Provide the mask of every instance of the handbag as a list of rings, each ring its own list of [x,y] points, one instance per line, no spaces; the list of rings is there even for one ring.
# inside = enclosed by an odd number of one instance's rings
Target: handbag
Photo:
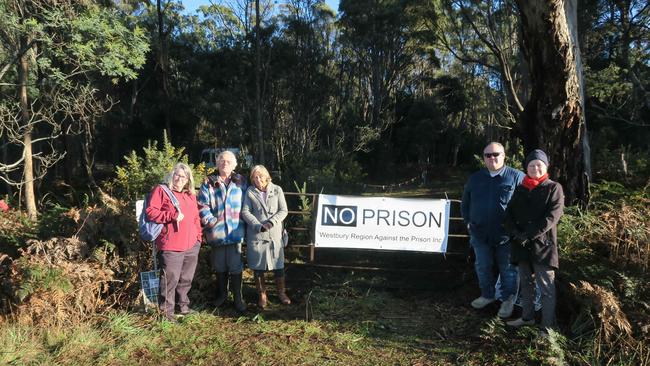
[[[146,200],[145,200],[138,218],[139,224],[139,235],[142,240],[147,241],[155,241],[162,231],[165,225],[160,223],[156,223],[148,220],[146,216],[146,209],[149,203],[150,196],[149,194]],[[180,213],[180,209],[178,201],[169,188],[166,185],[162,184],[160,186],[170,199],[176,210]],[[139,204],[137,201],[136,206],[137,211]]]
[[[282,236],[282,244],[283,248],[286,248],[288,246],[289,238],[287,230],[284,228],[283,227]]]

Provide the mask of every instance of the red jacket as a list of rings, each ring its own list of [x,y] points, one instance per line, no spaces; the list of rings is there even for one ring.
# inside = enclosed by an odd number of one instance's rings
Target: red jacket
[[[201,242],[202,233],[200,223],[196,196],[188,192],[177,192],[172,190],[179,203],[180,209],[184,216],[183,220],[179,223],[175,222],[178,214],[171,200],[160,186],[156,186],[152,192],[146,212],[147,218],[153,222],[166,224],[156,241],[158,250],[179,251],[185,251],[193,247],[197,241]]]

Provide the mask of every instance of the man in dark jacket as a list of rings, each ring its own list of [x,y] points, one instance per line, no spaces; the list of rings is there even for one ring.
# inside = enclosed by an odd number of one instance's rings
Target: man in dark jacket
[[[492,142],[483,149],[483,158],[486,167],[471,175],[464,189],[461,207],[461,212],[470,236],[470,243],[475,253],[475,267],[481,292],[480,296],[471,302],[471,306],[477,309],[481,309],[495,301],[495,288],[496,280],[494,265],[496,264],[500,278],[500,296],[501,304],[498,315],[504,319],[511,316],[515,299],[517,276],[517,270],[510,262],[510,253],[511,249],[508,236],[505,232],[502,224],[506,207],[517,185],[519,185],[524,177],[523,173],[505,165],[505,154],[503,145],[497,142]]]

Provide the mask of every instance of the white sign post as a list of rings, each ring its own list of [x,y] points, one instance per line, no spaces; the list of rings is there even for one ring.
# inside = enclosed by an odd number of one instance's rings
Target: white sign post
[[[450,201],[446,200],[343,196],[319,194],[315,241],[315,247],[374,249],[446,253],[447,247]]]
[[[149,243],[152,247],[152,258],[154,266],[154,270],[140,272],[141,292],[143,298],[145,310],[156,308],[158,303],[159,285],[159,280],[160,274],[157,268],[156,247],[156,243]],[[144,200],[138,200],[136,203],[135,213],[136,211],[136,222],[138,222],[144,208]]]

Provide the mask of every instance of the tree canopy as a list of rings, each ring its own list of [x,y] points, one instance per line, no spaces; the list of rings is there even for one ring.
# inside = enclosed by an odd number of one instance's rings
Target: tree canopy
[[[173,146],[185,146],[191,162],[196,162],[203,147],[238,147],[261,158],[286,181],[308,182],[313,190],[358,191],[358,182],[395,182],[416,176],[433,167],[476,165],[476,156],[487,142],[497,140],[505,144],[516,167],[526,151],[539,147],[550,151],[553,175],[565,185],[571,202],[588,200],[587,182],[619,172],[644,176],[648,171],[647,146],[650,102],[648,96],[648,4],[642,1],[553,1],[385,0],[341,1],[338,9],[331,9],[321,0],[262,1],[240,0],[206,2],[194,15],[186,13],[180,1],[138,1],[26,2],[1,1],[0,100],[3,181],[14,185],[43,179],[63,179],[69,184],[94,184],[94,175],[103,174],[101,167],[123,164],[125,155],[161,138],[165,129]],[[33,177],[27,179],[22,164],[25,133],[32,134]],[[21,105],[19,87],[24,85],[26,98]],[[21,60],[26,64],[21,82]]]

